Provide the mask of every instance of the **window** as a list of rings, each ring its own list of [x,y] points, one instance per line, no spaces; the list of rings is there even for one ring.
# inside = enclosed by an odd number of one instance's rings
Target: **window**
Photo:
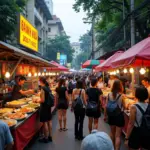
[[[48,31],[49,32],[51,32],[51,28],[49,26]]]

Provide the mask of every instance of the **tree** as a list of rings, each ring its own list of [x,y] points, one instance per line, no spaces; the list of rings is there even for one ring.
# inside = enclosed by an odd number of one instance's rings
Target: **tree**
[[[80,44],[80,47],[82,51],[78,56],[77,54],[77,57],[73,60],[72,65],[75,69],[80,69],[82,63],[83,63],[87,60],[88,60],[89,57],[92,50],[91,51],[92,45],[92,39],[90,35],[90,33],[88,30],[87,33],[81,36],[79,40]]]
[[[80,44],[80,47],[82,51],[89,53],[91,52],[91,45],[92,41],[89,31],[87,33],[81,36],[79,40]]]
[[[46,56],[50,59],[56,61],[57,54],[58,52],[62,54],[66,54],[67,56],[68,63],[69,62],[73,61],[72,60],[74,51],[71,46],[69,39],[71,37],[64,35],[60,35],[62,36],[57,36],[53,39],[49,39],[48,43],[47,44],[47,51]]]
[[[0,0],[0,21],[1,19],[0,24],[0,40],[6,40],[9,36],[10,35],[14,32],[17,25],[17,13],[21,12],[24,7],[26,3],[26,0]]]

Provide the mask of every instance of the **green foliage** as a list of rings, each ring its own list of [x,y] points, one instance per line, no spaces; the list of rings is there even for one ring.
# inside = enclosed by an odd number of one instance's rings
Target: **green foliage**
[[[17,25],[17,13],[21,12],[21,11],[25,5],[26,1],[27,0],[0,0],[0,21],[1,19],[0,24],[0,40],[6,40],[6,38],[13,33]]]
[[[88,33],[87,33],[80,37],[79,41],[80,43],[80,47],[82,51],[87,52],[89,53],[91,50],[91,46],[92,40],[90,35],[89,34],[89,30]]]
[[[96,38],[98,45],[101,45],[96,49],[102,49],[107,52],[115,49],[122,48],[127,46],[127,48],[129,47],[130,39],[130,17],[128,17],[128,18],[124,24],[126,27],[126,33],[127,35],[125,41],[124,38],[124,34],[123,25],[120,29],[120,26],[123,22],[123,0],[76,0],[74,6],[72,7],[76,10],[75,11],[79,12],[82,6],[83,10],[87,13],[87,20],[92,20],[94,17],[96,22],[95,26],[96,34]],[[147,37],[150,32],[150,12],[149,10],[150,6],[148,0],[139,0],[135,0],[135,9],[140,7],[138,6],[143,6],[134,14],[135,16],[135,22],[136,32],[139,32],[136,36],[136,42]],[[130,0],[124,0],[125,12],[125,16],[126,18],[129,13],[130,15]],[[146,3],[149,5],[144,5],[142,4]]]
[[[87,60],[88,60],[89,57],[91,52],[92,43],[92,39],[88,30],[87,33],[81,36],[79,40],[80,44],[80,47],[82,51],[77,57],[73,60],[72,65],[75,69],[80,69],[82,63],[83,63]]]
[[[47,50],[46,57],[47,57],[52,60],[56,61],[57,57],[57,52],[60,52],[62,54],[66,54],[67,56],[68,63],[69,62],[73,61],[72,60],[72,58],[74,51],[71,46],[70,43],[69,38],[71,38],[65,35],[60,35],[62,36],[57,36],[53,39],[50,39],[47,44]]]

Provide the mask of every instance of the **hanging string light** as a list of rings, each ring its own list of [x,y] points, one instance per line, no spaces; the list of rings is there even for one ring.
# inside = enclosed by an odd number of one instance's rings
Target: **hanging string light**
[[[34,73],[34,75],[36,78],[38,74],[36,73]]]
[[[28,74],[28,77],[31,77],[32,75],[30,71]]]
[[[142,75],[146,73],[146,72],[145,68],[141,68],[139,72],[141,73],[139,74],[143,74]]]
[[[119,74],[121,72],[118,70],[116,70],[116,73]]]
[[[39,71],[38,76],[41,76],[41,72],[40,73]]]
[[[10,78],[10,73],[8,72],[6,72],[5,75],[6,78]]]
[[[132,73],[134,73],[134,69],[132,68],[130,68],[129,72]]]
[[[122,71],[125,73],[129,72],[128,71],[126,68]]]

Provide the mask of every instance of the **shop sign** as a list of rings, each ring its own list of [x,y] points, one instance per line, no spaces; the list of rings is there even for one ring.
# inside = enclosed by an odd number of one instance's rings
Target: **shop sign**
[[[57,60],[60,60],[60,53],[57,53]]]
[[[21,45],[30,49],[35,50],[33,51],[38,51],[38,31],[20,14],[19,17],[19,40],[18,40]]]

